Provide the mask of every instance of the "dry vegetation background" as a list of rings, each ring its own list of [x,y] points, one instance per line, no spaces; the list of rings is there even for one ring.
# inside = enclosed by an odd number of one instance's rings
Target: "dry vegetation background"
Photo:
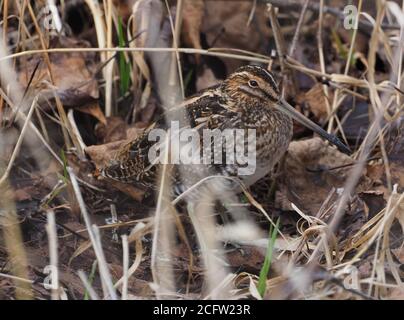
[[[161,0],[85,0],[57,1],[57,11],[46,10],[54,1],[0,0],[0,299],[62,299],[215,298],[282,299],[404,299],[404,293],[404,199],[404,78],[403,61],[404,29],[404,1],[365,0],[352,1],[260,0],[255,1]],[[294,125],[294,138],[287,155],[275,175],[263,179],[220,209],[225,212],[241,208],[249,214],[250,220],[226,225],[212,216],[218,208],[203,204],[193,213],[178,199],[167,199],[167,188],[161,180],[158,194],[148,195],[130,185],[99,179],[96,170],[108,161],[123,143],[135,137],[179,97],[190,95],[223,79],[237,67],[247,63],[259,63],[279,74],[285,96],[298,110],[344,140],[354,150],[351,156],[344,155],[302,127]],[[357,29],[345,29],[343,7],[352,3],[359,9],[360,17]],[[259,292],[259,278],[268,246],[274,250],[263,296]],[[58,286],[52,290],[44,288],[50,264],[58,270]],[[279,218],[281,223],[273,247],[267,237],[271,222]]]

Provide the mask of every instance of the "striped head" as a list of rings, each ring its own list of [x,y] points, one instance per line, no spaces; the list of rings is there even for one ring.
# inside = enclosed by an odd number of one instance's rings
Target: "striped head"
[[[269,106],[276,105],[279,101],[281,97],[279,89],[272,73],[261,67],[253,65],[247,65],[239,68],[226,79],[223,84],[224,85],[223,89],[226,94],[238,104],[240,103],[246,106],[252,105],[256,106],[258,105]]]
[[[259,107],[269,108],[272,110],[276,109],[310,129],[337,146],[340,151],[348,154],[352,151],[335,136],[328,133],[316,124],[293,108],[286,100],[282,98],[278,87],[272,73],[259,66],[247,65],[239,68],[226,79],[222,85],[222,89],[229,98],[228,104],[230,108],[238,105],[238,111],[247,111],[252,107]]]

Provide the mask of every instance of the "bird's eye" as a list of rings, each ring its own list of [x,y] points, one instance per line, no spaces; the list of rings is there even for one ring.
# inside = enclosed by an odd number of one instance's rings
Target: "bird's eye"
[[[254,88],[258,87],[258,85],[257,81],[253,80],[249,80],[248,85],[249,83],[249,86]]]

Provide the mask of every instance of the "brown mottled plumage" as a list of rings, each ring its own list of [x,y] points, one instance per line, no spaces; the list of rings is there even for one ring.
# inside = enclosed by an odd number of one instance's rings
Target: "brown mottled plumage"
[[[292,136],[292,118],[296,119],[347,152],[347,148],[336,138],[330,135],[293,109],[281,98],[279,90],[272,73],[258,66],[243,66],[238,69],[225,80],[216,86],[207,89],[187,99],[177,108],[168,111],[168,119],[175,119],[179,121],[181,127],[189,127],[199,129],[256,129],[256,169],[253,175],[240,176],[241,180],[248,186],[252,184],[270,172],[286,151]],[[148,188],[153,188],[156,184],[157,165],[149,163],[148,151],[156,142],[147,140],[150,130],[157,128],[168,129],[164,116],[154,123],[139,137],[122,148],[110,165],[104,168],[101,172],[103,176],[125,182],[129,182]],[[225,164],[212,164],[207,166],[208,174],[216,174],[230,176],[237,176],[237,164]],[[181,179],[185,186],[188,187],[202,177],[189,179],[203,169],[204,165],[183,165]]]

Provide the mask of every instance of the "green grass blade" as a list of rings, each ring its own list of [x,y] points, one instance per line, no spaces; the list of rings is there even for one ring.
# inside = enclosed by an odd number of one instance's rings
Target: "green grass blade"
[[[120,87],[121,95],[123,95],[129,90],[130,84],[130,65],[127,61],[126,63],[125,53],[120,51],[119,55],[119,59],[120,81]],[[123,29],[123,23],[121,17],[119,17],[118,22],[118,39],[120,49],[125,47],[125,39]]]
[[[95,276],[95,275],[97,268],[97,261],[96,259],[92,265],[92,268],[90,273],[88,281],[91,286],[94,280]],[[85,290],[84,299],[85,300],[89,300],[89,294],[87,290]]]
[[[267,250],[263,266],[261,269],[258,284],[258,291],[262,298],[263,298],[266,291],[266,284],[267,278],[272,260],[272,258],[274,246],[278,232],[279,225],[280,219],[278,219],[274,230],[273,229],[272,225],[271,225],[269,233],[269,238]]]
[[[66,157],[63,149],[61,149],[61,159],[63,163],[63,179],[65,183],[68,183],[69,181],[69,176],[67,170],[67,159]]]

